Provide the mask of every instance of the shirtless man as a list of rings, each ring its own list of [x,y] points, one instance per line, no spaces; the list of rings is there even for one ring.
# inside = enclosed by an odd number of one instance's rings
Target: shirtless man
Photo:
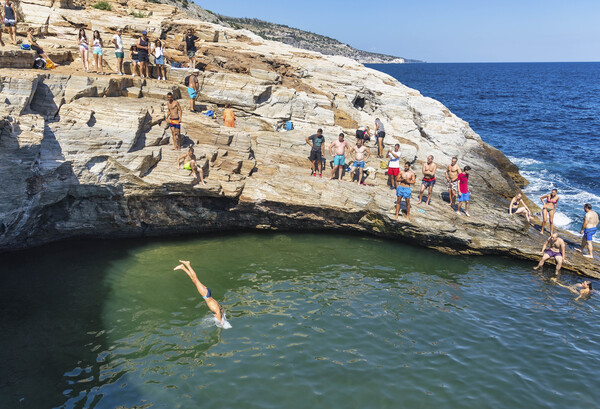
[[[340,132],[338,140],[333,141],[329,148],[330,153],[334,158],[334,167],[333,165],[331,180],[335,179],[335,172],[339,170],[339,181],[342,181],[343,169],[345,165],[345,156],[348,150],[348,143],[344,139],[344,134]]]
[[[429,206],[432,195],[432,189],[435,184],[436,180],[435,176],[437,169],[437,165],[433,161],[434,157],[430,154],[427,158],[427,163],[423,163],[422,169],[423,177],[420,192],[418,204],[422,203],[422,197],[425,189],[428,189],[428,195],[426,205]]]
[[[410,220],[409,216],[410,212],[410,197],[412,193],[411,189],[411,185],[415,184],[416,178],[415,173],[410,169],[411,163],[407,161],[404,165],[404,170],[399,172],[399,185],[397,189],[397,197],[395,218],[398,219],[402,199],[405,199],[406,203],[406,219]]]
[[[447,168],[445,173],[445,177],[447,184],[450,202],[450,206],[452,207],[456,204],[456,200],[458,188],[458,183],[457,179],[459,174],[461,173],[461,169],[457,164],[457,158],[453,156],[451,164]]]
[[[575,300],[577,301],[583,297],[587,297],[591,296],[593,290],[591,282],[586,280],[582,283],[578,283],[572,286],[561,284],[555,277],[550,279],[560,286],[569,289],[573,293],[579,295]]]
[[[182,110],[178,102],[173,99],[173,95],[170,91],[167,95],[167,112],[165,118],[166,121],[168,121],[168,125],[171,129],[172,133],[174,150],[181,150],[181,142],[180,131],[182,115]]]
[[[213,313],[216,319],[223,325],[223,321],[224,315],[222,308],[218,302],[213,298],[212,299],[211,290],[205,286],[199,281],[195,272],[192,268],[189,261],[178,260],[181,264],[175,267],[174,270],[182,270],[188,275],[195,285],[198,291],[205,301],[208,307]]]
[[[536,270],[542,267],[547,260],[551,258],[555,258],[556,262],[556,267],[555,272],[557,276],[558,276],[563,263],[566,259],[565,258],[565,244],[564,240],[558,237],[558,233],[553,233],[547,240],[544,244],[541,251],[542,258],[539,263],[534,269]]]
[[[203,185],[207,185],[206,184],[203,178],[203,169],[197,165],[196,157],[194,151],[192,147],[190,147],[187,153],[178,157],[177,162],[177,166],[179,170],[181,167],[181,162],[183,159],[183,168],[192,172],[195,174],[195,181],[200,181]]]
[[[587,258],[593,258],[593,236],[597,230],[597,226],[599,222],[599,217],[597,213],[592,210],[592,205],[588,203],[584,205],[585,216],[583,224],[580,233],[583,235],[581,244],[581,248],[576,250],[583,253],[583,250],[587,247],[589,255],[582,255]]]
[[[359,168],[359,177],[357,183],[360,184],[367,185],[362,181],[363,177],[363,172],[365,165],[365,161],[370,157],[370,152],[367,147],[363,146],[363,140],[357,140],[357,145],[350,150],[350,153],[354,160],[353,164],[350,167],[349,173],[353,176],[354,169]]]

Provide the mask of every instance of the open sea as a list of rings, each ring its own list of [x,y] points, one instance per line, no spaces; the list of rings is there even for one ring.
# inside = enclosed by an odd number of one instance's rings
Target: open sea
[[[520,169],[522,175],[531,183],[524,191],[533,200],[539,202],[539,197],[557,187],[560,197],[558,213],[555,218],[556,225],[574,232],[579,232],[583,216],[583,204],[590,202],[596,209],[600,208],[600,163],[598,159],[600,136],[600,63],[430,63],[424,64],[371,64],[370,67],[389,74],[404,84],[419,91],[424,95],[439,100],[455,114],[468,122],[484,141],[503,151]]]

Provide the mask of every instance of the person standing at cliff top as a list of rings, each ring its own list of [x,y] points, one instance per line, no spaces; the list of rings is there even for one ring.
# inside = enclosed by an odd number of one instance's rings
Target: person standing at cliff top
[[[122,30],[120,27],[112,38],[112,42],[114,46],[114,50],[117,61],[117,75],[123,75],[123,69],[124,49],[122,37]]]
[[[385,131],[384,126],[380,119],[376,117],[375,124],[375,132],[374,130],[376,145],[377,143],[378,157],[379,158],[383,158],[383,152],[384,148],[383,146],[383,142],[385,135]]]
[[[187,28],[187,32],[184,38],[185,45],[184,46],[184,54],[188,57],[189,61],[188,65],[190,70],[195,69],[195,57],[197,50],[196,42],[200,39],[195,35],[192,28],[188,29]]]
[[[557,206],[559,198],[557,194],[557,189],[553,189],[550,194],[547,194],[539,198],[543,204],[542,213],[542,223],[541,227],[540,234],[544,234],[544,230],[547,219],[550,226],[550,234],[553,235],[553,230],[554,224],[553,222],[554,216],[557,210]],[[547,201],[544,204],[544,199]]]
[[[150,42],[147,36],[147,31],[143,30],[141,34],[143,34],[138,38],[137,45],[138,55],[140,66],[140,74],[142,78],[146,77],[150,78],[149,71],[149,60]]]
[[[173,95],[170,91],[167,95],[167,112],[165,118],[168,122],[168,125],[171,129],[173,141],[173,150],[181,150],[181,142],[180,131],[182,115],[182,110],[178,101],[173,99]]]
[[[457,164],[457,158],[453,156],[451,164],[447,168],[445,173],[445,177],[447,185],[449,197],[450,205],[452,208],[455,204],[458,190],[458,185],[457,178],[461,171],[460,167]]]
[[[583,253],[583,252],[586,247],[588,251],[588,255],[583,255],[584,257],[589,258],[593,258],[593,236],[597,230],[597,226],[599,223],[599,217],[597,213],[592,210],[592,205],[588,203],[584,205],[585,216],[583,224],[581,229],[580,234],[583,234],[581,245],[581,248],[575,250]]]
[[[236,127],[235,126],[235,114],[230,104],[226,104],[225,108],[223,112],[223,116],[224,126],[232,128]]]
[[[182,160],[183,162],[183,168],[190,171],[195,174],[194,182],[200,181],[203,185],[207,185],[206,184],[203,177],[203,169],[197,165],[196,157],[194,153],[194,149],[190,146],[186,154],[179,156],[177,160],[177,166],[180,170]]]
[[[322,159],[325,155],[325,139],[323,135],[323,130],[319,128],[316,133],[306,138],[306,142],[311,146],[311,150],[308,158],[311,163],[311,175],[316,176],[318,170],[319,177],[322,177]]]
[[[89,43],[86,34],[85,29],[81,28],[78,34],[78,45],[82,62],[83,68],[85,72],[89,72]]]
[[[343,169],[345,165],[345,157],[348,150],[348,143],[343,139],[345,138],[344,133],[340,133],[338,139],[333,141],[329,148],[330,154],[334,156],[331,180],[335,179],[335,174],[338,170],[338,181],[342,181]]]
[[[398,219],[398,215],[399,216],[402,199],[404,199],[406,203],[406,219],[410,221],[410,199],[412,192],[411,185],[415,184],[416,178],[414,172],[410,169],[411,163],[406,161],[404,165],[404,170],[399,173],[399,185],[396,192],[397,197],[396,206],[395,219]]]
[[[3,9],[3,14],[2,19],[6,28],[7,26],[9,36],[11,40],[12,44],[17,45],[16,35],[17,13],[13,3],[9,0],[5,0],[5,3]],[[1,44],[4,46],[4,42],[2,40]],[[0,38],[1,41],[1,35]]]
[[[398,179],[400,171],[400,157],[401,153],[399,144],[395,144],[393,149],[390,149],[388,152],[389,159],[388,166],[388,171],[387,173],[390,180],[390,185],[391,189],[396,190],[398,186]]]
[[[536,267],[534,267],[534,270],[541,268],[548,259],[553,258],[556,260],[556,267],[555,272],[557,276],[558,276],[563,263],[566,261],[565,252],[565,244],[564,240],[558,237],[558,233],[553,233],[546,241],[543,246],[541,252],[542,258]]]
[[[352,176],[354,171],[357,167],[359,170],[359,177],[356,183],[366,185],[363,181],[363,174],[365,166],[365,161],[370,157],[370,152],[367,147],[363,146],[363,141],[359,139],[356,146],[350,149],[350,153],[354,160],[352,164],[349,169],[350,176],[351,174]]]
[[[198,69],[194,69],[192,74],[186,78],[187,82],[187,87],[188,94],[190,98],[190,112],[195,112],[195,102],[198,96],[199,86],[198,76],[200,71]]]
[[[457,178],[459,185],[459,189],[458,204],[457,208],[456,213],[460,215],[461,213],[461,205],[465,202],[465,214],[469,217],[470,215],[468,211],[469,210],[470,192],[468,185],[468,181],[469,175],[471,169],[470,166],[465,166],[463,173],[460,173]]]
[[[437,165],[433,161],[434,157],[430,154],[427,158],[427,162],[423,164],[422,169],[423,177],[421,185],[419,199],[418,204],[422,203],[422,197],[425,189],[428,189],[428,193],[426,205],[429,206],[432,195],[432,191],[436,181],[435,175],[437,170]]]

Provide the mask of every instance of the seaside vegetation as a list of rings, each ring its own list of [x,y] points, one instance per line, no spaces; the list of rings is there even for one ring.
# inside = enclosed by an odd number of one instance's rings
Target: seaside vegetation
[[[136,18],[145,18],[149,16],[150,15],[137,10],[135,10],[131,12],[128,14]]]
[[[106,1],[98,1],[98,2],[92,5],[92,7],[99,10],[109,11],[113,10],[111,8],[111,5]]]

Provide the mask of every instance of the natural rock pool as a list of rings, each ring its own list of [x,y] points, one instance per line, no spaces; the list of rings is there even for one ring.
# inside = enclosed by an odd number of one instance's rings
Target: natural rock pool
[[[531,271],[531,265],[497,258],[461,258],[368,237],[306,234],[243,234],[239,235],[155,241],[72,241],[0,256],[0,385],[1,407],[12,408],[147,408],[304,408],[311,407],[354,408],[442,407],[447,408],[588,408],[597,406],[600,359],[599,295],[583,302],[548,279],[549,275]],[[184,272],[172,270],[179,258],[190,259],[202,282],[211,288],[215,298],[221,303],[233,328],[224,330],[215,327],[205,304]],[[565,282],[577,282],[574,276],[564,275]]]

